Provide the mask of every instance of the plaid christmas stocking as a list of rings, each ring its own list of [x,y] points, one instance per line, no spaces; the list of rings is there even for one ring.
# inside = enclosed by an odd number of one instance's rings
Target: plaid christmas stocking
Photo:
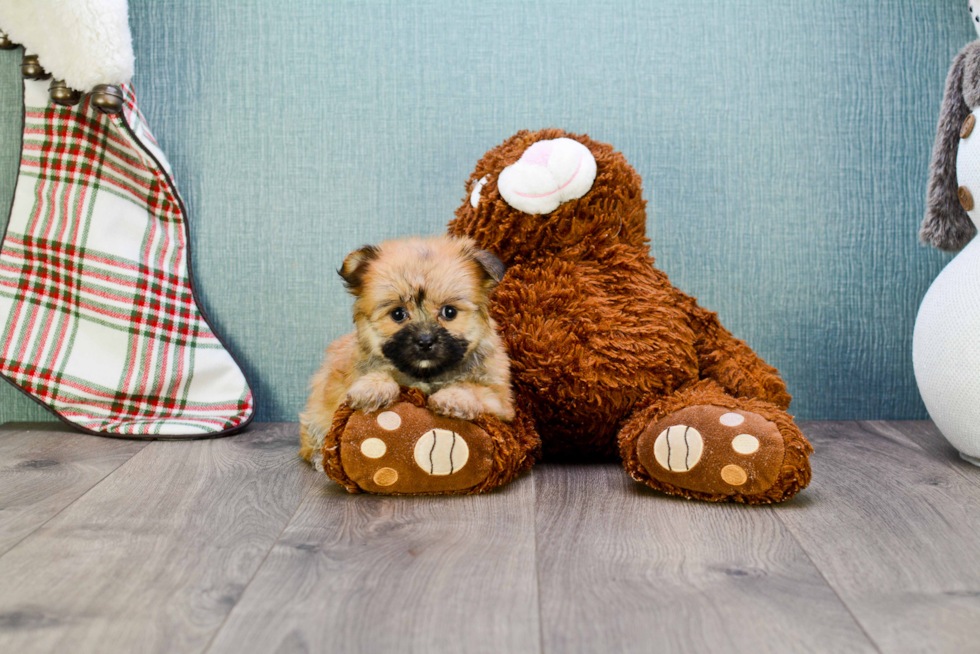
[[[25,80],[22,155],[16,191],[0,256],[0,374],[66,422],[87,432],[145,437],[211,436],[229,433],[246,425],[253,416],[253,396],[243,373],[202,314],[195,297],[189,259],[186,213],[166,160],[146,126],[130,86],[121,84],[123,109],[117,114],[101,113],[91,95],[74,106],[58,106],[50,101],[48,80]]]

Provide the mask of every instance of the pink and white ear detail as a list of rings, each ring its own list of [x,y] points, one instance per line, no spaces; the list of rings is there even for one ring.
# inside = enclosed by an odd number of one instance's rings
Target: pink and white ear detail
[[[498,178],[497,187],[504,200],[515,209],[532,215],[550,213],[559,207],[562,203],[582,197],[590,190],[594,182],[597,170],[595,159],[589,149],[577,141],[567,138],[538,141],[530,146],[516,163],[505,168]]]

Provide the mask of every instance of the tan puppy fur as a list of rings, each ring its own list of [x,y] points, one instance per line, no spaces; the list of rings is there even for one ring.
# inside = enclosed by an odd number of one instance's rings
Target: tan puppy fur
[[[494,255],[477,249],[470,239],[437,238],[388,241],[377,247],[367,246],[348,255],[339,272],[355,299],[353,311],[355,330],[329,345],[323,365],[311,380],[311,395],[301,417],[301,456],[319,468],[323,440],[330,429],[334,412],[346,399],[353,408],[367,412],[383,409],[397,400],[401,386],[417,387],[429,395],[429,407],[438,414],[468,420],[487,412],[509,422],[514,416],[508,356],[487,309],[489,294],[502,276],[505,268]]]

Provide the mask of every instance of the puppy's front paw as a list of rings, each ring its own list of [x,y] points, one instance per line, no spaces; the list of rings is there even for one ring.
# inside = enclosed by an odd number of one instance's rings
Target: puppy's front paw
[[[353,383],[347,393],[347,401],[353,409],[369,413],[388,407],[398,399],[400,392],[400,387],[394,380],[387,376],[365,375]]]
[[[448,417],[466,420],[472,420],[482,413],[486,412],[486,407],[472,390],[457,386],[451,386],[440,390],[430,396],[428,402],[429,407],[438,414]]]

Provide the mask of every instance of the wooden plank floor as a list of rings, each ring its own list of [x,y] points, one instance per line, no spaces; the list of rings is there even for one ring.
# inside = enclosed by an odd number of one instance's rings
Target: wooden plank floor
[[[296,458],[297,425],[263,424],[231,438],[189,442],[116,440],[80,435],[55,425],[10,424],[0,428],[0,652],[550,652],[980,652],[980,470],[960,460],[930,423],[839,423],[804,423],[802,427],[816,448],[813,485],[792,501],[772,508],[717,505],[667,498],[630,480],[617,465],[544,464],[499,491],[480,497],[398,498],[348,495]]]

